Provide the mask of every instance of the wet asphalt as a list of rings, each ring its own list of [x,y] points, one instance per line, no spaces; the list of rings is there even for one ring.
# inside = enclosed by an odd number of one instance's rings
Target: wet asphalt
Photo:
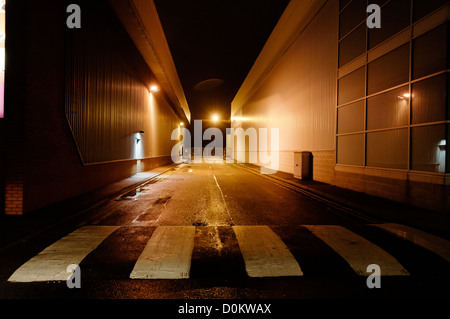
[[[450,282],[448,263],[425,250],[372,227],[365,221],[346,214],[233,164],[217,163],[191,163],[178,166],[138,189],[111,200],[89,214],[38,235],[33,238],[0,253],[0,298],[63,299],[209,299],[367,299],[372,300],[385,299],[448,298],[449,294],[446,288]],[[6,282],[10,275],[22,264],[60,238],[83,225],[108,225],[120,227],[83,260],[80,266],[82,273],[82,289],[69,289],[64,282],[14,283]],[[383,277],[383,288],[368,290],[365,277],[356,276],[347,264],[331,249],[301,225],[341,225],[370,239],[393,254],[413,271],[413,277]],[[131,280],[129,275],[137,259],[155,230],[159,226],[196,226],[195,243],[192,259],[190,278],[181,280]],[[283,241],[301,264],[306,275],[302,277],[251,278],[247,276],[242,255],[232,227],[238,225],[264,225],[270,227]]]

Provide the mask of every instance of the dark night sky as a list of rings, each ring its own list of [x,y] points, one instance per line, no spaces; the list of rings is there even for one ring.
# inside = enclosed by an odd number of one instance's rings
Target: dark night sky
[[[154,1],[183,87],[186,98],[192,114],[192,120],[210,118],[212,113],[218,113],[223,118],[229,118],[231,102],[237,92],[287,5],[289,0],[158,0]],[[221,79],[208,81],[202,84],[198,83],[212,79]]]

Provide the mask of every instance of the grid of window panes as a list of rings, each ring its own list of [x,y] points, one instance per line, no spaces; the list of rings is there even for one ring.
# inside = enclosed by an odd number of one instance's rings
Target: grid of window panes
[[[339,71],[348,70],[338,76],[336,162],[340,164],[443,173],[450,172],[450,156],[446,156],[450,124],[449,90],[450,86],[449,23],[448,19],[449,1],[399,0],[371,1],[361,0],[339,0]],[[366,24],[368,4],[378,4],[381,8],[381,28],[368,28]],[[436,25],[436,15],[444,12],[444,19]]]

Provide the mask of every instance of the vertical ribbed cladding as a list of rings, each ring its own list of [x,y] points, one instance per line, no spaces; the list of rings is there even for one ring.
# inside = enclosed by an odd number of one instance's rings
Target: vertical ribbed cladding
[[[106,1],[92,2],[82,0],[82,29],[67,29],[65,55],[66,79],[65,114],[83,163],[87,164],[170,155],[170,136],[174,123],[180,122],[165,99],[155,99],[157,106],[155,112],[150,109],[150,99],[147,85],[154,76],[122,25],[120,23]],[[140,131],[144,131],[140,145],[136,145],[135,134]],[[152,127],[150,123],[157,123]]]

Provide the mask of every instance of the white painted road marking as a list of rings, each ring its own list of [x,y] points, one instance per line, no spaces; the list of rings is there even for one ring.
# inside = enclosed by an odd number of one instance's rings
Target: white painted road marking
[[[71,274],[67,272],[67,267],[72,264],[77,265],[107,237],[113,232],[119,228],[115,226],[85,226],[80,228],[48,247],[17,269],[8,280],[11,282],[26,282],[49,281],[66,281]]]
[[[394,276],[409,275],[408,271],[393,257],[381,248],[362,237],[341,226],[331,225],[305,225],[305,227],[318,237],[344,258],[358,275],[367,276],[367,266],[371,264],[376,264],[380,266],[382,276]]]
[[[194,244],[195,226],[158,226],[137,261],[133,270],[129,276],[133,279],[178,279],[189,278],[191,260]]]
[[[384,224],[380,224],[372,225],[394,234],[426,249],[429,250],[445,259],[450,262],[450,241],[434,235],[425,232],[414,228],[399,224],[393,224],[388,223]]]
[[[302,276],[303,274],[298,263],[280,238],[267,226],[233,226],[245,263],[247,274],[251,277],[267,277],[290,276]]]

